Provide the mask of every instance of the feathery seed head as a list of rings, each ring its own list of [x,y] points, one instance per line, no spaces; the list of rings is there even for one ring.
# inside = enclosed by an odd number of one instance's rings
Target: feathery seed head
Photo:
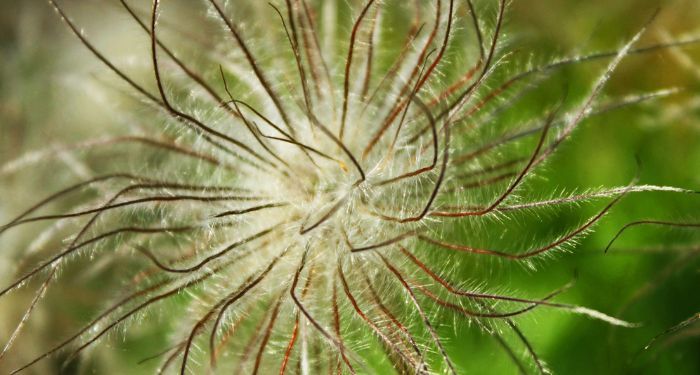
[[[151,360],[160,359],[159,371],[187,373],[222,372],[283,373],[302,372],[380,373],[390,368],[401,373],[459,373],[436,319],[447,314],[473,323],[500,340],[503,327],[519,334],[531,367],[548,371],[511,318],[542,308],[559,309],[625,327],[634,325],[594,310],[552,301],[565,287],[542,298],[528,298],[463,285],[465,280],[452,280],[454,267],[477,257],[527,263],[570,245],[590,231],[623,196],[631,192],[670,190],[663,187],[634,185],[545,200],[528,200],[518,195],[523,184],[541,168],[584,119],[607,110],[598,106],[601,92],[623,57],[646,51],[635,46],[644,29],[619,50],[561,60],[508,76],[503,68],[512,56],[502,46],[506,0],[494,4],[468,1],[277,1],[273,2],[204,0],[205,18],[183,4],[185,16],[208,33],[205,39],[170,22],[170,3],[154,0],[149,10],[121,0],[121,10],[147,38],[147,74],[131,73],[83,34],[58,0],[50,0],[61,18],[88,50],[136,96],[147,117],[135,130],[71,146],[64,151],[115,149],[121,158],[73,163],[85,167],[84,179],[25,211],[0,229],[0,234],[31,222],[56,221],[49,235],[67,238],[59,248],[43,251],[43,260],[0,291],[0,299],[28,284],[39,283],[27,317],[47,292],[60,285],[60,270],[88,255],[88,265],[113,270],[124,288],[92,321],[20,367],[22,371],[59,352],[68,351],[69,362],[112,332],[146,323],[170,326],[172,344],[154,350]],[[525,211],[587,201],[597,198],[609,199],[600,211],[546,243],[499,249],[479,245],[485,235],[483,220],[495,220]],[[572,105],[563,98],[544,107],[544,112],[508,128],[500,117],[544,77],[560,67],[602,60],[606,65],[583,99]],[[64,213],[43,215],[36,212],[48,203],[87,190],[95,192]],[[23,319],[0,356],[0,362],[24,327]],[[626,99],[620,107],[669,93]],[[456,239],[453,232],[468,227],[470,235]]]

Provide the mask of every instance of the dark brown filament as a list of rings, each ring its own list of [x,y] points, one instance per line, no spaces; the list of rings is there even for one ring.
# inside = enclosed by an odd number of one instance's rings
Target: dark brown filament
[[[180,374],[184,375],[186,371],[188,356],[193,340],[196,335],[218,310],[218,315],[211,330],[217,331],[224,314],[228,308],[240,299],[267,277],[270,272],[282,257],[287,254],[288,249],[285,249],[281,254],[274,258],[272,262],[262,271],[256,276],[251,275],[242,285],[242,286],[217,303],[202,319],[200,319],[192,330],[185,346]]]
[[[338,264],[338,272],[343,288],[345,294],[356,312],[360,317],[376,334],[383,341],[385,345],[389,346],[394,352],[400,356],[402,361],[404,361],[412,367],[416,367],[416,363],[413,363],[413,359],[408,356],[388,337],[382,331],[363,311],[359,305],[358,301],[356,300],[351,291],[342,268],[342,264]]]
[[[433,339],[433,340],[450,371],[453,375],[457,374],[453,364],[446,352],[438,335],[424,310],[421,306],[416,297],[414,292],[402,275],[399,270],[394,267],[384,256],[378,253],[374,253],[379,256],[386,266],[396,277],[403,286],[420,315],[423,321],[425,327],[429,332]]]
[[[630,228],[637,226],[646,225],[652,225],[668,227],[683,228],[700,228],[700,223],[688,223],[676,222],[653,220],[641,220],[628,223],[623,226],[610,241],[603,252],[607,253],[614,243],[624,232]]]
[[[321,335],[335,346],[340,352],[348,368],[353,374],[355,373],[354,369],[348,360],[345,354],[345,347],[338,335],[337,338],[331,335],[310,313],[296,294],[296,289],[299,281],[300,275],[304,267],[305,267],[308,254],[308,248],[303,253],[300,265],[295,274],[290,292],[292,298],[299,310]]]
[[[291,124],[290,119],[283,107],[280,98],[273,90],[267,78],[264,74],[252,53],[233,22],[226,16],[223,10],[216,0],[209,0],[209,3],[213,6],[221,20],[223,21],[245,56],[254,73],[265,90],[280,114],[286,127],[294,135],[295,131]]]
[[[350,75],[356,41],[357,37],[357,33],[370,7],[371,7],[375,0],[369,0],[361,12],[358,18],[355,22],[353,26],[350,38],[350,42],[345,66],[344,85],[342,109],[340,130],[339,130],[339,138],[342,143],[347,119],[348,104],[348,100],[350,84]]]
[[[433,212],[430,214],[434,216],[451,217],[480,216],[488,214],[497,208],[505,200],[511,195],[523,180],[531,169],[535,164],[539,156],[554,118],[556,112],[552,112],[546,122],[539,140],[534,150],[530,159],[526,165],[507,189],[491,204],[487,207],[481,210],[460,212]]]
[[[625,194],[623,193],[606,206],[596,215],[585,223],[561,238],[544,246],[518,254],[514,254],[496,250],[483,249],[436,240],[424,235],[418,235],[419,240],[443,248],[460,252],[488,255],[499,257],[512,260],[521,260],[533,257],[547,252],[567,243],[587,230],[597,223],[621,199]]]

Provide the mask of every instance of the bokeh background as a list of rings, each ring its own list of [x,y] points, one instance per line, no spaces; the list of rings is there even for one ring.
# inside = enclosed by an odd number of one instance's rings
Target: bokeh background
[[[484,281],[487,286],[538,297],[576,277],[576,285],[557,300],[584,305],[643,325],[639,328],[627,329],[552,310],[539,309],[517,321],[541,358],[557,374],[700,374],[700,323],[658,340],[648,351],[642,348],[659,333],[700,312],[700,231],[649,227],[633,229],[617,242],[611,253],[604,255],[602,249],[622,225],[633,220],[648,218],[700,223],[700,197],[679,196],[666,193],[648,193],[627,197],[590,235],[571,251],[539,263],[535,271],[517,265],[474,262],[459,266],[462,279]],[[604,94],[611,98],[668,88],[681,88],[679,94],[654,102],[622,109],[587,121],[535,181],[527,186],[534,191],[570,191],[627,184],[636,171],[635,154],[642,162],[639,182],[700,190],[700,46],[630,57],[619,68]],[[105,71],[65,28],[45,1],[0,0],[0,166],[26,152],[109,132],[118,126],[109,98],[98,89]],[[617,48],[636,33],[658,6],[662,11],[639,45],[700,35],[700,2],[693,0],[659,1],[649,0],[513,0],[507,20],[508,43],[536,63],[562,56]],[[507,374],[519,371],[490,338],[471,325],[452,330],[453,322],[448,318],[439,324],[455,361],[468,373]],[[85,313],[79,308],[100,297],[99,286],[79,287],[79,278],[74,289],[51,296],[30,329],[32,334],[20,341],[18,353],[0,363],[0,374],[22,361],[23,347],[29,352],[64,333],[60,326],[42,326],[42,321],[56,321],[54,314],[69,322]],[[107,0],[64,1],[95,43],[111,53],[129,53],[131,36],[140,32]],[[38,196],[63,185],[60,176],[43,169],[38,175],[31,165],[17,172],[0,175],[0,222],[5,222]],[[600,205],[592,204],[512,219],[507,233],[493,233],[495,243],[507,244],[517,238],[545,236],[591,215]],[[115,340],[109,355],[97,350],[93,364],[85,367],[92,373],[151,373],[154,368],[135,364],[165,333],[155,328],[138,341]],[[539,102],[552,102],[564,81],[574,96],[588,86],[605,64],[590,64],[563,69],[552,85],[536,91],[511,117]],[[8,282],[30,233],[20,233],[0,237],[0,281]],[[0,343],[4,344],[31,295],[21,293],[0,300]],[[56,373],[60,357],[36,369],[37,373]],[[65,373],[79,373],[78,368],[67,368]],[[133,2],[146,10],[148,3]]]

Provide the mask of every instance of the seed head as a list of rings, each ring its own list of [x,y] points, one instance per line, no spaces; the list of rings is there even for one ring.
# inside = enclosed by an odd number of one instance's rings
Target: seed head
[[[501,337],[504,328],[517,333],[527,357],[513,356],[520,367],[548,371],[513,319],[536,309],[558,309],[626,327],[635,325],[595,310],[553,301],[567,286],[542,297],[525,297],[468,284],[455,269],[462,264],[485,258],[534,266],[589,233],[627,193],[649,191],[693,192],[684,189],[635,184],[543,200],[528,199],[522,188],[586,119],[608,110],[671,94],[668,90],[627,98],[608,107],[600,105],[600,94],[622,60],[629,55],[696,43],[692,40],[638,47],[646,26],[615,51],[572,57],[508,74],[506,67],[513,57],[503,33],[507,2],[438,1],[325,1],[291,0],[271,2],[207,0],[178,9],[168,2],[153,1],[149,10],[121,0],[120,10],[143,35],[145,55],[128,69],[83,33],[58,0],[48,0],[64,23],[138,103],[111,104],[127,110],[139,125],[113,135],[65,147],[61,152],[87,151],[83,161],[68,164],[88,167],[84,179],[38,202],[0,228],[1,233],[33,222],[52,222],[48,236],[68,239],[54,248],[40,250],[42,261],[22,268],[20,276],[0,291],[1,299],[28,284],[36,288],[35,297],[25,312],[27,320],[47,292],[61,287],[77,264],[122,286],[119,290],[104,290],[95,307],[103,307],[85,325],[15,370],[21,372],[61,352],[68,364],[114,332],[156,326],[167,332],[171,343],[144,352],[144,363],[159,363],[157,371],[187,373],[336,373],[461,373],[445,335],[445,316],[454,317],[457,327],[469,321],[512,350]],[[494,249],[483,245],[485,237],[506,229],[503,220],[523,211],[607,199],[600,211],[545,243]],[[602,61],[604,67],[583,98],[568,99],[566,90],[540,113],[509,127],[501,115],[559,67]],[[59,213],[39,214],[44,205],[79,195],[80,201]],[[21,320],[1,354],[9,353],[25,325]],[[90,165],[90,152],[113,152]],[[32,155],[37,160],[54,158],[54,150]]]

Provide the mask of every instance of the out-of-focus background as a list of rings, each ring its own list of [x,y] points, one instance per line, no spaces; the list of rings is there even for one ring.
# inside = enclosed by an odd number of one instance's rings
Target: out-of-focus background
[[[618,328],[596,321],[548,309],[539,309],[518,321],[537,353],[556,374],[700,374],[700,323],[663,337],[647,350],[642,348],[658,334],[700,312],[700,231],[647,227],[630,230],[607,256],[601,251],[619,228],[630,221],[648,218],[700,223],[700,197],[653,193],[627,197],[599,227],[571,252],[540,263],[536,272],[510,264],[484,271],[477,265],[464,267],[464,279],[488,280],[487,285],[534,296],[543,295],[577,276],[576,285],[558,300],[587,306],[643,325],[637,329]],[[604,94],[610,98],[667,88],[680,88],[679,94],[647,104],[622,109],[588,120],[567,144],[532,189],[563,190],[626,185],[635,173],[635,154],[641,161],[640,183],[700,189],[700,46],[629,57],[619,68]],[[90,87],[99,84],[104,70],[68,31],[45,1],[0,1],[0,6],[0,166],[28,151],[98,135],[118,125],[108,100]],[[507,40],[513,48],[533,56],[533,62],[544,62],[556,57],[618,48],[637,32],[658,6],[662,10],[639,45],[700,35],[700,2],[693,0],[660,1],[646,0],[534,0],[513,0],[507,19]],[[65,1],[72,14],[96,44],[116,54],[135,48],[127,42],[140,32],[110,0]],[[457,363],[471,373],[517,373],[517,368],[493,344],[491,339],[473,326],[444,332],[453,335],[446,342]],[[4,222],[38,197],[61,186],[59,177],[48,172],[39,176],[29,170],[0,176],[0,222]],[[599,207],[582,207],[539,218],[539,225],[528,225],[526,235],[554,232],[558,224],[578,222]],[[4,345],[31,294],[0,299],[0,345]],[[0,281],[9,281],[21,249],[16,248],[30,237],[29,233],[0,237]],[[74,289],[82,295],[60,295],[47,299],[52,308],[42,310],[42,314],[80,315],[69,307],[71,301],[86,304],[100,295],[94,289]],[[137,355],[105,356],[96,373],[149,373],[152,367],[110,367],[109,362],[136,361]],[[604,65],[595,65],[591,68],[566,68],[561,79],[576,87],[591,81]],[[56,327],[32,326],[33,335],[20,343],[28,348],[55,340]],[[13,366],[0,362],[0,373]],[[21,361],[6,357],[5,362],[15,365]],[[452,320],[438,323],[449,328]],[[133,2],[146,10],[149,5]]]

